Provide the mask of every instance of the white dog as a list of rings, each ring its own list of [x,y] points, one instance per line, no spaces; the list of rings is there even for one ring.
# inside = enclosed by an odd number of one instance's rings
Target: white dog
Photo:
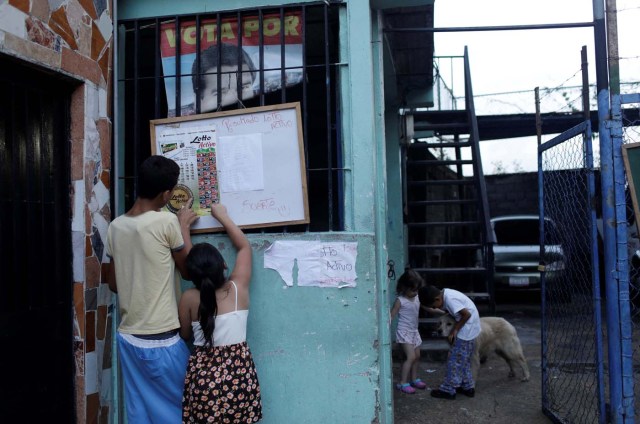
[[[502,317],[484,317],[480,319],[481,323],[481,331],[479,335],[476,339],[472,361],[472,371],[474,380],[477,380],[477,373],[481,362],[484,363],[489,353],[494,352],[500,356],[506,361],[510,368],[509,377],[515,377],[514,365],[520,366],[523,372],[523,376],[521,381],[529,381],[530,377],[530,373],[515,327]],[[444,314],[439,319],[438,334],[446,337],[449,335],[455,322],[454,318],[448,314]]]

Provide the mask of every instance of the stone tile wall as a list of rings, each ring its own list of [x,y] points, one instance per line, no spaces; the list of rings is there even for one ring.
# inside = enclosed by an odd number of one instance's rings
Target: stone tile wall
[[[105,259],[104,244],[108,224],[111,218],[110,202],[112,118],[111,114],[113,30],[112,1],[102,0],[0,0],[0,52],[58,73],[75,78],[80,82],[72,96],[71,113],[71,160],[69,164],[72,178],[71,192],[73,209],[72,229],[74,286],[73,290],[77,409],[78,423],[107,423],[112,403],[111,386],[111,334],[113,311],[113,298],[106,284],[102,284],[102,270]]]

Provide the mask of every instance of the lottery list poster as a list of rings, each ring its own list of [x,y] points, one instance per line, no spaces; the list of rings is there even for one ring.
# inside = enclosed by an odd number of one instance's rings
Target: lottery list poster
[[[175,161],[180,166],[180,174],[177,187],[174,191],[171,199],[167,205],[167,209],[175,213],[187,202],[189,198],[193,198],[193,210],[199,215],[208,215],[212,204],[219,202],[220,195],[218,177],[217,157],[218,143],[215,126],[199,127],[177,127],[167,126],[156,136],[156,151],[166,157]]]

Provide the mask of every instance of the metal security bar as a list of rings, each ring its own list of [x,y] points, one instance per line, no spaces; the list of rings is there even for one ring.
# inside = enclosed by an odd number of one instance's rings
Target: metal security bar
[[[590,122],[586,122],[541,145],[538,150],[540,206],[542,293],[542,400],[544,413],[557,422],[585,423],[606,422],[604,399],[601,302],[595,201],[596,197]],[[556,233],[551,233],[545,224],[550,220],[555,222]]]
[[[636,216],[631,199],[629,181],[626,181],[626,222],[618,222],[618,225],[623,226],[627,234],[628,269],[629,273],[628,284],[629,282],[628,293],[630,314],[621,316],[621,327],[630,328],[631,340],[625,340],[631,344],[632,354],[632,373],[626,374],[627,377],[633,376],[623,392],[624,397],[633,396],[633,400],[627,398],[626,403],[632,403],[636,423],[640,409],[638,401],[639,396],[634,396],[634,388],[640,387],[640,329],[640,243],[639,224],[636,220]],[[640,143],[640,115],[637,110],[640,105],[640,94],[620,95],[622,127],[622,143],[626,144],[635,143]]]
[[[136,196],[135,180],[137,165],[151,154],[149,121],[153,119],[296,102],[301,104],[310,217],[310,224],[285,227],[269,227],[268,232],[309,231],[338,231],[344,229],[343,175],[344,171],[340,129],[339,66],[339,9],[345,5],[331,5],[324,2],[291,7],[265,8],[118,21],[119,45],[118,112],[121,137],[118,146],[125,164],[117,176],[124,184],[124,211],[132,205]]]

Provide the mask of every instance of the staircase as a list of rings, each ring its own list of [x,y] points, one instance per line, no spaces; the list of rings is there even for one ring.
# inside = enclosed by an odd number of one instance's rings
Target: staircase
[[[455,289],[466,294],[477,304],[486,304],[490,314],[495,314],[495,302],[493,286],[493,275],[492,234],[489,221],[490,216],[480,154],[477,122],[473,101],[467,52],[465,48],[465,100],[466,110],[454,111],[416,111],[412,112],[413,132],[418,134],[427,132],[436,135],[422,141],[416,140],[405,146],[403,158],[404,162],[405,200],[404,209],[408,235],[408,252],[409,266],[421,273],[427,283],[438,287]],[[424,317],[420,319],[424,350],[449,348],[433,335],[436,318]]]

